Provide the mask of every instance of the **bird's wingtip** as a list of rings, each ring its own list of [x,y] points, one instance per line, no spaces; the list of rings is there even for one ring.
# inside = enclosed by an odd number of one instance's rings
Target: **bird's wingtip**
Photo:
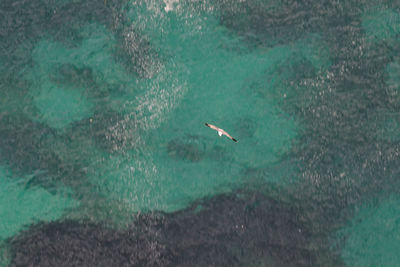
[[[234,138],[231,139],[235,142],[236,142],[238,141]]]

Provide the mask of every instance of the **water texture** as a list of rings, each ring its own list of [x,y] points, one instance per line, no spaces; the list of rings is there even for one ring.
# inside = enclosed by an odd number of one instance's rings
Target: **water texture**
[[[362,1],[270,0],[243,1],[223,0],[192,1],[180,0],[57,0],[19,1],[3,0],[0,4],[0,243],[0,265],[9,266],[392,266],[399,265],[398,214],[400,155],[400,3],[389,0]],[[239,140],[235,143],[204,126],[205,121],[221,127]]]

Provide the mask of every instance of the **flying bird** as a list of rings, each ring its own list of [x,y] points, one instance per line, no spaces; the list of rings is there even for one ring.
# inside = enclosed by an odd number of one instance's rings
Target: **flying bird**
[[[206,123],[205,124],[205,125],[212,129],[216,130],[217,131],[219,136],[225,135],[226,136],[235,142],[237,142],[237,140],[230,135],[225,131],[222,129],[210,124]]]

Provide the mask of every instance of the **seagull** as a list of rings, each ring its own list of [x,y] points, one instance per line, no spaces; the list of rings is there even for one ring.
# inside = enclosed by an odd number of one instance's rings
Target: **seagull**
[[[212,129],[216,130],[217,131],[219,136],[225,135],[226,136],[235,142],[237,142],[237,140],[230,135],[225,131],[222,129],[210,124],[206,123],[205,124],[205,125]]]

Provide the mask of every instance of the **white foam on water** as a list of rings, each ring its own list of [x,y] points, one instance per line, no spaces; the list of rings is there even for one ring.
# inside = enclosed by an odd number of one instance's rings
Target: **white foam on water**
[[[164,0],[165,5],[164,9],[166,12],[173,11],[177,3],[179,3],[179,0]]]
[[[111,150],[120,151],[122,147],[134,147],[139,150],[142,154],[147,154],[148,152],[143,151],[146,144],[144,138],[147,132],[151,130],[156,130],[163,122],[169,118],[171,112],[178,106],[186,91],[186,84],[177,84],[161,83],[156,82],[142,95],[137,96],[133,101],[128,101],[123,109],[130,111],[125,116],[110,127],[107,132],[108,134],[107,138],[121,141]],[[143,146],[143,150],[139,148]]]
[[[165,120],[168,115],[177,105],[180,99],[183,95],[184,89],[184,85],[178,85],[170,88],[170,90],[162,88],[153,88],[149,91],[142,97],[136,102],[140,103],[136,110],[137,110],[138,118],[141,121],[142,129],[146,130],[155,129]]]
[[[133,210],[138,210],[152,208],[163,208],[163,193],[155,196],[155,192],[162,191],[160,186],[165,178],[161,175],[154,156],[154,151],[147,142],[147,137],[151,135],[151,131],[157,131],[161,124],[170,118],[171,114],[180,103],[187,90],[186,81],[179,81],[174,75],[175,71],[163,69],[153,81],[142,84],[145,90],[143,94],[137,96],[131,101],[126,102],[123,108],[127,112],[123,119],[117,122],[109,131],[113,135],[118,135],[118,140],[131,143],[126,147],[135,147],[135,150],[124,151],[117,148],[114,150],[123,152],[123,154],[112,156],[100,165],[107,165],[103,172],[97,174],[103,176],[102,183],[107,184],[107,191],[114,192],[114,196],[125,203]]]

